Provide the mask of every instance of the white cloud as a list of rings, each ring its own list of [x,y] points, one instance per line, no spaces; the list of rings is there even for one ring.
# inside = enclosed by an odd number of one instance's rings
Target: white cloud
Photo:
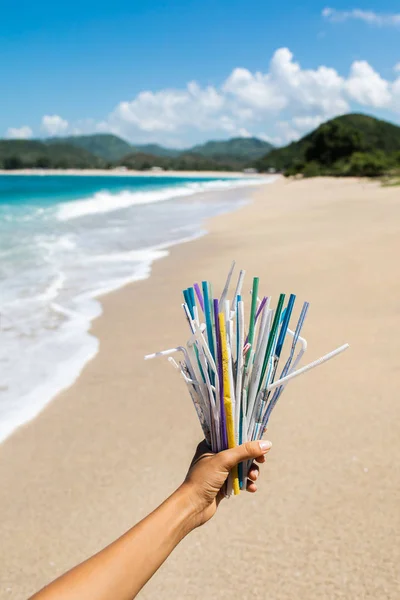
[[[326,7],[322,12],[323,17],[332,22],[342,22],[350,20],[359,20],[371,25],[380,26],[400,26],[400,13],[379,13],[368,10],[355,9],[344,11]]]
[[[219,87],[201,87],[197,82],[190,82],[184,89],[165,89],[158,91],[143,91],[131,100],[120,102],[106,120],[97,125],[97,130],[110,131],[136,141],[148,140],[164,141],[166,135],[170,138],[178,134],[189,136],[191,132],[212,132],[221,135],[242,135],[244,130],[249,135],[256,135],[267,121],[273,121],[276,129],[276,117],[286,112],[289,116],[280,122],[289,122],[292,116],[302,119],[296,127],[291,123],[291,130],[281,131],[274,135],[285,140],[293,138],[310,125],[349,110],[349,103],[345,93],[345,80],[332,68],[321,66],[316,69],[304,69],[297,63],[289,49],[281,48],[273,54],[268,72],[252,72],[244,68],[235,68]]]
[[[235,115],[256,118],[269,113],[278,113],[285,109],[306,111],[318,109],[326,116],[348,110],[348,105],[341,95],[344,82],[334,69],[322,66],[315,70],[303,70],[299,64],[293,60],[293,55],[287,47],[276,50],[271,60],[269,72],[264,74],[259,72],[253,74],[248,70],[240,68],[235,69],[224,83],[223,90],[230,95],[234,105]]]
[[[300,131],[311,130],[316,128],[326,119],[319,115],[314,116],[294,117],[292,121],[295,127],[297,127]]]
[[[224,96],[211,86],[202,89],[196,82],[190,82],[185,89],[167,89],[156,92],[144,91],[138,94],[133,100],[121,102],[111,114],[108,120],[109,128],[114,131],[130,133],[139,130],[150,133],[167,132],[174,132],[182,128],[195,127],[201,130],[209,130],[217,127],[223,130],[230,131],[235,128],[228,115],[223,115],[222,111],[225,100]],[[101,127],[104,129],[104,122]]]
[[[351,68],[350,75],[346,82],[346,90],[351,98],[360,104],[377,108],[388,107],[392,99],[389,82],[385,80],[365,61],[357,61],[352,64]]]
[[[238,132],[239,137],[248,138],[252,137],[252,134],[245,128],[240,128]]]
[[[279,133],[278,138],[281,139],[281,143],[286,144],[296,140],[300,137],[300,133],[294,126],[292,121],[292,123],[285,121],[281,121],[277,123],[276,127]]]
[[[28,139],[32,137],[33,133],[32,129],[28,126],[26,125],[19,128],[15,128],[11,127],[7,129],[6,136],[7,138],[18,139]]]
[[[400,114],[400,77],[398,77],[398,79],[394,82],[392,86],[393,102],[393,111],[399,114]]]
[[[223,91],[232,97],[240,104],[245,105],[250,114],[252,109],[261,110],[264,112],[270,112],[279,111],[286,107],[287,102],[286,98],[279,89],[269,73],[265,74],[258,72],[253,74],[245,68],[236,68],[232,72],[223,85]],[[240,115],[240,110],[244,108],[238,105],[237,114]]]
[[[283,144],[284,143],[280,135],[269,135],[265,132],[257,133],[257,137],[262,140],[268,142],[273,145],[275,146],[279,146]]]
[[[284,144],[297,138],[316,127],[325,120],[353,110],[381,108],[400,114],[400,77],[396,80],[384,79],[367,61],[356,61],[351,64],[348,75],[340,74],[331,66],[321,65],[306,69],[296,60],[289,48],[280,48],[272,55],[269,66],[263,71],[253,72],[243,67],[237,67],[218,85],[203,86],[193,80],[181,88],[142,91],[131,99],[121,101],[105,119],[96,122],[92,119],[82,119],[70,124],[59,115],[45,115],[42,121],[42,131],[47,135],[58,135],[70,133],[112,132],[136,143],[158,142],[173,147],[186,147],[207,139],[242,136],[259,136],[274,143]],[[333,9],[325,9],[324,14],[328,18],[338,17]],[[400,73],[400,62],[395,69]]]
[[[395,68],[393,68],[395,72],[399,72],[400,74],[400,62],[399,62],[393,67]]]
[[[54,136],[60,135],[66,133],[68,129],[68,122],[58,115],[45,115],[42,119],[41,128],[43,132],[49,135]]]
[[[291,142],[297,140],[302,134],[301,129],[306,129],[309,127],[305,127],[305,121],[308,117],[295,118],[290,121],[278,121],[275,125],[275,135],[269,135],[265,133],[257,133],[257,137],[276,146],[286,145]],[[313,125],[308,128],[312,129]]]
[[[292,114],[298,112],[322,113],[326,118],[346,111],[350,108],[342,93],[343,89],[343,80],[333,68],[321,66],[314,70],[303,70],[299,63],[293,62],[293,55],[288,48],[281,48],[274,53],[270,68],[272,76],[287,99],[287,105],[290,109]]]

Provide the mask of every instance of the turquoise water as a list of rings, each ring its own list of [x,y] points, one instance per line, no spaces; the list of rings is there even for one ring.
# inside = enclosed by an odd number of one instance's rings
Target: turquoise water
[[[98,297],[129,282],[150,276],[151,262],[168,254],[168,247],[203,234],[202,224],[207,217],[235,209],[247,200],[249,186],[266,180],[154,177],[100,176],[24,176],[0,176],[0,441],[20,424],[34,417],[57,392],[73,382],[86,362],[96,354],[99,342],[88,333],[92,319],[102,313]]]
[[[32,203],[43,206],[64,201],[79,199],[92,196],[101,189],[105,189],[112,193],[117,193],[124,190],[139,191],[151,191],[180,186],[184,183],[205,183],[215,181],[215,178],[190,178],[154,176],[133,177],[129,176],[65,176],[56,175],[34,176],[24,175],[0,176],[0,204],[27,204]],[[220,181],[228,181],[223,177]]]

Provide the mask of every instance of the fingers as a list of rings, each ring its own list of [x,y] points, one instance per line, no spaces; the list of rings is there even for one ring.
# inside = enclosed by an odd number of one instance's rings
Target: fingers
[[[262,441],[257,441],[247,442],[239,446],[220,452],[216,456],[221,467],[229,471],[237,464],[246,460],[257,459],[261,456],[263,457],[269,451],[273,444],[269,441],[260,440]]]
[[[248,475],[248,479],[249,479],[253,482],[254,482],[258,479],[259,475],[259,467],[254,463],[253,463],[250,468]]]
[[[261,455],[263,456],[256,457],[255,460],[258,464],[262,464],[265,463],[266,459],[265,455]]]
[[[250,481],[247,482],[246,490],[251,493],[255,493],[257,490],[258,489],[256,484]]]
[[[248,479],[246,485],[246,490],[251,493],[255,493],[258,489],[256,483],[255,483],[259,476],[259,467],[253,462],[249,470],[248,475]]]

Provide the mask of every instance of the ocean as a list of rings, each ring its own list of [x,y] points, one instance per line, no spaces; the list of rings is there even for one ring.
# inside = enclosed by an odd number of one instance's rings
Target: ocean
[[[150,276],[152,262],[166,255],[170,246],[184,242],[204,234],[204,220],[215,215],[234,210],[248,200],[250,186],[267,182],[268,178],[252,179],[239,179],[149,176],[0,175],[0,441],[6,438],[15,428],[33,418],[60,391],[74,381],[87,361],[94,357],[98,349],[98,340],[88,333],[92,320],[101,314],[100,296],[133,281]]]

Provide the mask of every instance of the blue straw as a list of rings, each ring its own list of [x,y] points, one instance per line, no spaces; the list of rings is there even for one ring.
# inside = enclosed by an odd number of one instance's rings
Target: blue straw
[[[192,319],[194,319],[194,315],[193,308],[189,291],[189,289],[185,289],[187,290],[183,290],[183,293],[185,302],[187,305]]]
[[[196,305],[196,302],[194,289],[193,287],[189,287],[188,290],[191,302],[192,310],[192,316],[194,319],[194,310],[193,310]]]
[[[206,323],[207,335],[208,343],[212,356],[215,362],[215,356],[214,341],[212,321],[210,303],[208,284],[208,281],[203,281],[202,286],[204,301],[204,312]]]
[[[298,322],[295,330],[295,334],[293,339],[292,346],[289,357],[285,365],[279,378],[281,379],[286,376],[290,369],[295,350],[295,348],[309,308],[309,302],[304,302]],[[279,399],[279,398],[283,391],[284,387],[280,385],[280,387],[276,389],[268,405],[263,419],[261,431],[264,432],[266,428],[272,411]]]
[[[287,334],[287,331],[293,308],[296,298],[295,294],[291,294],[285,312],[282,322],[281,328],[278,339],[276,347],[275,355],[278,359],[280,357],[285,339]]]

